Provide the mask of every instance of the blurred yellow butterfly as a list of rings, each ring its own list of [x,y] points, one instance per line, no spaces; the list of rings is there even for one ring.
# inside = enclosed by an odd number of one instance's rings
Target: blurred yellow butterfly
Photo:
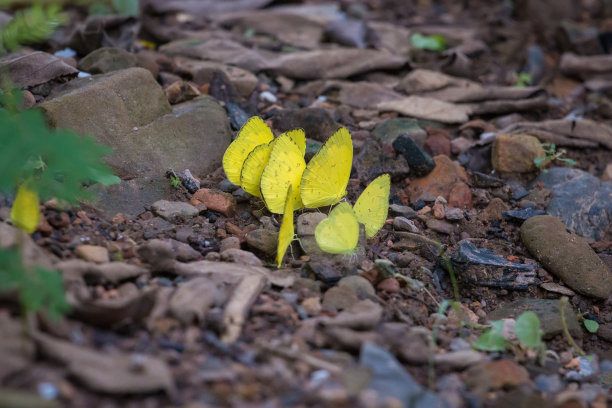
[[[261,175],[260,188],[263,199],[270,212],[280,214],[284,212],[285,203],[288,189],[290,185],[292,189],[291,197],[293,209],[301,209],[303,206],[300,196],[300,181],[304,170],[306,166],[303,155],[300,149],[288,134],[284,134],[275,139],[270,155],[269,160]]]
[[[38,227],[40,211],[39,204],[40,206],[38,193],[30,187],[29,182],[25,182],[19,186],[17,194],[12,206],[10,214],[11,222],[17,227],[23,230],[29,234],[33,233]]]
[[[310,161],[303,174],[300,187],[301,198],[305,207],[310,208],[332,205],[340,201],[346,194],[346,189],[351,171],[353,154],[353,147],[350,132],[343,126],[332,135]]]
[[[282,136],[286,135],[297,145],[303,156],[305,155],[306,143],[306,138],[305,133],[303,129],[299,128],[300,129],[293,129],[281,134],[281,135],[269,143],[272,147],[277,139]]]
[[[357,218],[360,223],[364,224],[367,238],[373,237],[381,229],[385,222],[388,214],[390,187],[390,178],[389,174],[383,174],[371,182],[362,193],[357,200],[353,208]]]
[[[353,209],[349,203],[343,202],[333,208],[328,217],[320,222],[315,229],[315,239],[319,247],[324,251],[335,254],[350,254],[356,251],[359,237],[359,224],[357,218]]]
[[[241,181],[241,173],[243,165],[246,159],[256,146],[268,143],[273,140],[273,134],[271,130],[261,118],[254,116],[249,119],[240,130],[236,139],[229,145],[224,154],[223,159],[223,167],[227,177],[232,184],[240,185]]]
[[[282,263],[283,258],[294,236],[293,213],[294,212],[292,194],[292,186],[288,187],[285,203],[283,219],[280,227],[278,240],[277,255],[276,260],[278,269],[280,268]]]

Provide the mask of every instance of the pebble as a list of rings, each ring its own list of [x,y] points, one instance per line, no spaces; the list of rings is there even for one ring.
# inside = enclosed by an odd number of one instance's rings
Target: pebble
[[[457,182],[452,188],[449,193],[448,200],[449,206],[464,209],[472,207],[472,192],[470,188],[466,183],[462,182]]]
[[[549,374],[551,375],[539,374],[534,380],[535,385],[537,390],[541,392],[552,393],[550,394],[556,393],[562,390],[563,384],[559,375],[557,374]]]
[[[497,134],[493,143],[491,154],[491,162],[494,169],[501,172],[524,173],[532,172],[537,170],[534,160],[537,158],[544,158],[545,154],[541,144],[537,138],[533,136],[525,134]]]
[[[432,230],[436,232],[445,234],[450,235],[455,232],[455,226],[443,220],[433,219],[428,219],[426,222],[427,227]]]
[[[297,235],[300,237],[314,235],[316,227],[321,221],[327,217],[324,213],[318,212],[312,212],[308,213],[304,213],[299,215],[296,223]]]
[[[194,205],[203,204],[210,210],[216,211],[221,213],[227,217],[231,218],[235,215],[236,207],[236,199],[230,194],[222,191],[218,191],[206,188],[201,188],[194,193],[190,200],[190,204]]]
[[[383,291],[390,293],[395,293],[399,292],[400,288],[399,282],[394,278],[388,278],[383,280],[377,285],[377,289]]]
[[[109,262],[109,254],[107,248],[99,246],[91,245],[80,245],[75,248],[74,252],[76,256],[84,260],[89,262],[100,263],[104,263]]]
[[[353,289],[347,286],[335,286],[326,291],[323,296],[322,307],[327,310],[333,311],[342,310],[346,309],[355,304],[359,301],[358,297]]]
[[[445,212],[445,218],[450,221],[456,221],[464,219],[464,214],[462,209],[453,207],[453,208],[446,207]]]
[[[240,186],[238,186],[232,183],[227,179],[223,179],[218,185],[219,189],[224,192],[231,193],[236,190],[240,188]]]
[[[398,215],[402,216],[408,219],[412,219],[417,218],[417,213],[414,209],[409,206],[405,206],[396,204],[392,204],[389,206],[389,210],[391,214]]]
[[[394,140],[392,145],[396,152],[402,155],[406,160],[410,169],[410,174],[419,177],[427,176],[435,167],[435,163],[432,157],[417,143],[407,135],[401,135]]]
[[[404,217],[395,217],[393,221],[393,226],[395,230],[402,231],[406,231],[414,233],[420,233],[420,229],[416,226],[415,222]]]
[[[246,234],[246,241],[248,246],[252,248],[260,251],[268,255],[274,255],[277,250],[278,238],[278,234],[277,232],[265,229],[256,229]]]
[[[439,203],[435,203],[432,207],[432,213],[433,217],[437,219],[441,219],[445,218],[445,208],[443,204]]]
[[[304,299],[301,304],[301,305],[305,310],[309,317],[310,316],[316,316],[321,312],[322,308],[321,299],[318,297],[311,297]]]
[[[435,156],[439,155],[450,156],[451,152],[451,136],[449,132],[443,129],[428,129],[428,136],[423,146],[425,150],[429,152]]]
[[[540,287],[547,291],[551,292],[556,293],[570,297],[575,296],[576,293],[572,290],[571,289],[553,282],[545,282],[541,284],[540,283]]]
[[[422,146],[427,136],[426,131],[419,126],[416,120],[408,118],[389,118],[377,124],[372,133],[373,138],[382,145],[391,145],[396,139],[402,135],[409,138],[414,141],[417,145]]]
[[[239,264],[258,266],[263,266],[262,261],[253,254],[253,253],[239,249],[235,248],[231,248],[221,252],[221,260],[225,262],[231,262]]]
[[[555,217],[548,215],[542,215],[533,217],[524,222],[520,230],[521,241],[535,258],[543,264],[547,271],[556,276],[572,289],[584,295],[605,299],[609,297],[612,292],[612,273],[583,238],[573,233],[567,232],[565,224]]]
[[[375,290],[371,283],[366,279],[362,277],[357,275],[345,277],[339,280],[337,286],[340,287],[348,287],[356,294],[358,298],[362,299],[375,296]]]
[[[479,219],[486,221],[490,221],[501,220],[503,216],[503,211],[508,211],[510,208],[501,198],[495,197],[489,203],[481,212],[479,215]]]
[[[163,200],[159,200],[152,204],[151,209],[154,213],[166,220],[172,222],[178,217],[184,217],[189,218],[197,216],[199,214],[199,210],[192,205],[188,203]]]
[[[532,217],[539,215],[546,215],[546,211],[542,210],[539,210],[531,208],[524,208],[517,210],[502,210],[502,215],[503,219],[512,219],[522,221],[524,221]]]
[[[277,102],[277,98],[274,94],[269,91],[264,91],[259,94],[259,99],[262,101],[270,103],[275,103]]]
[[[442,155],[434,156],[434,161],[436,166],[427,176],[411,180],[410,184],[406,189],[412,203],[421,198],[425,192],[434,197],[441,196],[448,200],[451,190],[458,181],[467,181],[467,176],[464,169],[460,165],[453,163],[449,157]]]
[[[233,237],[228,237],[221,240],[220,244],[220,248],[219,252],[223,252],[229,249],[240,249],[240,240],[238,237],[232,236]]]
[[[570,371],[565,374],[565,379],[571,381],[584,381],[588,380],[594,376],[598,371],[597,363],[595,361],[591,361],[585,357],[580,356],[576,357],[579,363],[579,367],[577,371]]]
[[[478,388],[485,387],[489,389],[512,388],[529,382],[529,374],[526,369],[515,362],[511,360],[506,359],[504,360],[492,361],[469,368],[466,374],[466,384],[472,388]]]

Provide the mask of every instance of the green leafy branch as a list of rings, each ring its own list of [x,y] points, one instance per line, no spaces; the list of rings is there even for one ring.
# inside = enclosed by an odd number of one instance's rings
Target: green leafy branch
[[[17,11],[12,19],[4,27],[0,28],[0,52],[14,51],[24,44],[29,44],[36,43],[46,40],[66,19],[62,13],[60,4],[52,4],[45,6],[39,4],[35,4],[29,8]]]

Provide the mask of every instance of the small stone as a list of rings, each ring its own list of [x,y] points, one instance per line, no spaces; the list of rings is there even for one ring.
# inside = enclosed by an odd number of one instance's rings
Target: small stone
[[[536,171],[537,167],[533,161],[537,158],[544,158],[545,154],[541,144],[536,137],[526,134],[500,134],[495,137],[491,152],[491,162],[494,169],[501,172],[507,172],[526,173]]]
[[[204,204],[208,209],[219,212],[226,216],[231,218],[235,215],[236,205],[236,200],[231,194],[220,191],[217,191],[206,188],[201,188],[191,197],[190,201],[191,205]]]
[[[427,227],[432,230],[436,232],[445,234],[450,235],[455,232],[455,226],[445,221],[436,219],[428,219],[426,223]]]
[[[308,213],[304,213],[298,216],[297,223],[296,222],[297,235],[300,237],[312,235],[313,237],[317,226],[322,220],[326,218],[326,214],[319,212],[312,212]]]
[[[60,229],[60,228],[64,228],[70,225],[70,218],[68,214],[64,212],[60,212],[50,215],[52,216],[47,217],[47,221],[55,228]]]
[[[462,182],[457,182],[452,188],[449,194],[449,198],[448,200],[449,206],[464,209],[472,207],[472,192],[470,188],[466,183]]]
[[[195,98],[201,94],[197,87],[193,84],[187,81],[179,80],[167,86],[164,91],[169,103],[173,105],[183,102],[188,101]]]
[[[107,248],[99,246],[89,245],[80,245],[75,248],[74,252],[76,256],[86,261],[97,263],[104,263],[109,262],[109,254]]]
[[[118,213],[112,218],[111,222],[116,225],[120,224],[124,224],[128,221],[123,213]]]
[[[260,251],[268,255],[273,255],[277,252],[278,238],[278,232],[272,231],[265,229],[256,229],[246,234],[246,241],[248,246],[252,248]]]
[[[347,286],[335,286],[326,291],[323,297],[322,305],[324,309],[333,311],[342,310],[346,309],[355,304],[359,301],[358,297],[353,289]]]
[[[451,137],[448,131],[441,129],[429,129],[428,132],[428,136],[423,146],[424,149],[432,155],[435,156],[439,155],[450,156],[451,152]]]
[[[418,177],[423,177],[430,173],[435,168],[435,163],[432,157],[410,137],[406,135],[401,135],[394,140],[392,145],[396,152],[400,154],[405,158],[410,170],[411,175]]]
[[[454,208],[448,208],[448,206],[445,210],[445,218],[450,221],[456,221],[464,219],[463,209],[452,207]]]
[[[549,282],[545,282],[540,285],[540,287],[547,291],[564,295],[570,297],[575,296],[576,293],[568,287],[557,284],[559,283]]]
[[[574,290],[582,294],[603,299],[607,299],[612,292],[612,273],[583,238],[575,234],[566,231],[566,225],[555,217],[547,215],[533,217],[524,222],[520,231],[521,240],[533,256],[552,274],[558,277],[566,284]]]
[[[473,146],[474,146],[475,142],[471,140],[464,137],[458,137],[451,140],[451,152],[454,154],[458,155],[466,151]]]
[[[279,110],[273,119],[273,128],[277,129],[282,132],[298,128],[302,128],[308,137],[323,142],[337,130],[338,125],[327,109],[321,108],[303,108],[301,109],[287,109]]]
[[[498,197],[494,197],[490,202],[482,211],[479,215],[480,220],[490,221],[501,220],[503,216],[502,212],[510,209],[510,207]]]
[[[522,384],[529,382],[529,374],[525,368],[510,360],[500,360],[489,362],[472,367],[466,372],[466,382],[469,387],[479,389],[486,388],[485,390],[516,387]]]
[[[418,146],[422,146],[427,136],[426,131],[420,127],[415,119],[403,118],[390,118],[376,125],[372,133],[373,138],[378,141],[382,145],[391,145],[400,135],[404,135],[414,141]]]
[[[612,163],[608,163],[605,168],[602,174],[601,179],[603,181],[612,181]]]
[[[443,204],[439,203],[435,203],[432,207],[432,211],[433,217],[437,219],[441,219],[445,218],[445,208]]]
[[[262,261],[253,254],[253,253],[239,249],[231,248],[221,252],[221,260],[225,262],[231,262],[239,264],[258,266],[263,266]]]
[[[371,283],[368,280],[357,275],[341,278],[337,285],[339,287],[348,287],[352,289],[359,299],[364,299],[371,296],[375,296],[375,290]]]
[[[241,187],[232,183],[227,179],[225,179],[218,183],[218,188],[222,191],[227,193],[231,193],[236,190],[240,188]]]
[[[406,189],[412,203],[416,202],[426,193],[432,197],[442,196],[448,200],[452,188],[459,181],[467,181],[467,176],[464,169],[461,166],[454,163],[446,156],[441,155],[433,157],[436,165],[433,171],[424,177],[411,180],[410,184]]]
[[[544,374],[539,374],[534,380],[535,385],[537,390],[541,392],[553,394],[557,393],[563,389],[563,384],[559,375],[557,374],[546,375]]]
[[[322,308],[321,301],[319,297],[311,297],[304,299],[301,304],[301,305],[305,310],[309,317],[310,316],[316,316],[320,313]]]
[[[399,292],[400,288],[399,282],[394,278],[387,278],[382,281],[377,285],[377,289],[383,291],[390,293],[395,293]]]
[[[228,237],[221,240],[220,245],[220,252],[223,252],[229,249],[240,249],[240,239],[237,237],[231,236],[233,237]]]
[[[262,101],[270,103],[275,103],[277,102],[277,98],[272,92],[268,91],[264,91],[259,94],[259,99]]]
[[[394,215],[399,215],[404,217],[408,219],[412,219],[417,218],[417,212],[412,208],[408,206],[406,206],[395,204],[390,204],[389,209],[390,213]]]
[[[199,214],[199,210],[189,203],[181,202],[177,202],[164,200],[160,200],[152,204],[151,209],[154,213],[168,221],[172,222],[178,217],[192,218]]]
[[[107,73],[137,66],[137,57],[133,54],[123,49],[118,48],[102,47],[88,54],[79,61],[78,68],[81,70],[91,74],[96,74]]]
[[[420,233],[420,230],[413,221],[408,219],[404,217],[395,217],[393,221],[393,226],[395,230],[402,231],[406,231],[414,233]]]

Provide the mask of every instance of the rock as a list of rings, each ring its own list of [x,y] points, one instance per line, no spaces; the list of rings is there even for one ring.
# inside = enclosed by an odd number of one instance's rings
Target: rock
[[[601,180],[604,181],[612,181],[612,163],[608,163],[605,168],[601,176]]]
[[[434,354],[434,364],[437,366],[458,370],[462,370],[468,367],[484,362],[487,358],[485,354],[468,348],[469,349],[449,352],[441,354]]]
[[[222,304],[225,299],[224,293],[219,289],[218,285],[211,281],[210,279],[201,277],[202,278],[195,278],[187,282],[180,284],[170,300],[169,305],[169,309],[171,314],[185,325],[201,322],[205,314],[212,307],[219,304]]]
[[[515,362],[511,360],[499,360],[489,362],[469,368],[466,374],[466,384],[469,388],[485,392],[492,389],[513,388],[529,382],[529,374],[526,369]]]
[[[223,252],[229,249],[240,249],[240,239],[237,237],[235,237],[231,236],[233,237],[228,237],[223,239],[220,244],[220,247],[219,252]]]
[[[447,222],[447,221],[435,219],[431,218],[426,221],[427,228],[439,233],[450,235],[456,232],[456,226]]]
[[[99,246],[89,245],[80,245],[75,248],[74,252],[76,256],[86,261],[97,263],[104,263],[109,262],[109,254],[107,248]]]
[[[348,328],[356,330],[371,330],[379,324],[383,315],[383,309],[379,304],[367,299],[358,302],[350,306],[333,318],[322,322],[325,327],[339,327]]]
[[[457,221],[461,220],[465,218],[464,215],[463,211],[459,208],[446,208],[445,211],[445,218],[450,221]]]
[[[178,57],[173,60],[176,65],[176,71],[182,74],[186,73],[190,76],[192,81],[201,86],[212,81],[213,77],[216,72],[221,72],[224,77],[224,82],[231,84],[240,97],[248,98],[252,94],[258,82],[257,77],[252,73],[241,68],[212,61],[205,61],[187,58]]]
[[[561,380],[560,376],[557,374],[549,374],[551,375],[540,374],[534,379],[534,383],[538,391],[546,393],[554,394],[562,390],[564,385]]]
[[[376,125],[372,132],[372,137],[382,145],[392,145],[396,139],[402,135],[407,138],[411,139],[417,146],[422,146],[427,136],[426,131],[419,126],[416,120],[408,118],[391,118],[383,121]]]
[[[419,177],[423,177],[430,173],[435,168],[435,163],[432,157],[411,138],[404,134],[402,134],[395,139],[392,145],[396,152],[402,154],[410,168],[410,174]]]
[[[379,290],[384,291],[390,293],[395,293],[399,292],[400,288],[399,282],[394,278],[388,278],[383,280],[375,287]]]
[[[433,158],[436,165],[433,171],[426,176],[412,180],[410,184],[407,188],[407,192],[412,203],[415,202],[425,193],[434,197],[441,196],[448,200],[451,190],[457,181],[467,181],[467,176],[462,167],[454,163],[446,156],[437,156]]]
[[[279,111],[273,118],[273,127],[282,132],[298,128],[303,128],[307,137],[318,141],[325,142],[339,127],[329,112],[323,108],[303,108],[301,109],[284,109]]]
[[[560,316],[560,305],[559,300],[537,299],[522,298],[506,304],[494,310],[487,315],[487,320],[492,321],[508,318],[516,318],[522,313],[526,311],[533,311],[540,318],[541,326],[545,338],[551,338],[562,333],[563,329]],[[574,311],[571,306],[567,303],[564,315],[570,334],[576,338],[582,338],[582,329]]]
[[[467,209],[472,207],[472,192],[469,186],[465,183],[460,181],[456,183],[451,189],[449,194],[448,201],[449,206],[462,209]]]
[[[510,208],[504,201],[497,197],[494,197],[489,203],[482,211],[479,215],[480,219],[488,221],[501,220],[503,216],[502,212],[506,211]]]
[[[543,183],[546,188],[552,190],[554,194],[545,210],[550,214],[557,217],[563,221],[568,228],[579,235],[597,240],[612,240],[612,219],[610,215],[612,211],[612,182],[603,182],[590,174],[582,170],[564,167],[554,167],[545,173],[541,173],[536,180],[536,183]]]
[[[248,246],[254,249],[256,249],[268,255],[272,255],[276,254],[277,250],[278,242],[278,232],[272,231],[265,229],[257,229],[252,231],[251,231],[246,234],[246,241]]]
[[[147,269],[122,262],[107,262],[98,264],[76,259],[69,260],[60,262],[55,265],[55,268],[61,271],[64,281],[68,282],[73,281],[84,280],[89,284],[118,284],[127,280],[133,280],[147,273]]]
[[[367,280],[357,275],[349,276],[340,279],[337,285],[339,287],[349,287],[356,294],[359,299],[363,299],[375,296],[375,290],[371,283]]]
[[[612,343],[612,323],[608,323],[604,324],[601,324],[598,329],[597,334],[598,337],[608,342]]]
[[[170,245],[173,254],[175,259],[181,262],[189,262],[197,260],[201,258],[201,254],[196,250],[189,245],[183,242],[178,241],[173,239],[167,239],[163,241]]]
[[[239,249],[231,248],[221,252],[221,260],[225,262],[231,262],[239,264],[249,265],[256,266],[263,266],[262,261],[253,254],[253,253]]]
[[[501,172],[509,172],[526,173],[536,171],[537,167],[533,161],[537,158],[544,158],[545,154],[540,142],[536,137],[525,134],[498,134],[493,143],[491,154],[491,161],[494,169]]]
[[[296,225],[297,235],[301,237],[309,235],[314,235],[317,226],[319,222],[326,218],[326,214],[319,212],[311,212],[309,213],[303,213],[298,216]]]
[[[454,154],[458,155],[466,151],[473,146],[474,146],[475,142],[471,140],[464,137],[459,137],[452,139],[450,143],[451,151]]]
[[[359,301],[358,297],[353,289],[347,286],[335,286],[326,291],[323,297],[322,305],[324,309],[332,311],[342,310],[346,309],[355,304]]]
[[[171,222],[175,221],[178,218],[191,218],[196,216],[199,214],[199,210],[194,206],[184,202],[177,202],[164,200],[160,200],[153,203],[151,206],[152,211],[159,216]]]
[[[514,219],[515,220],[523,221],[535,216],[540,215],[545,215],[546,211],[542,210],[538,210],[531,208],[523,208],[525,209],[513,210],[507,210],[502,212],[503,219],[508,220]]]
[[[225,111],[213,97],[203,96],[171,108],[162,90],[147,70],[140,68],[131,68],[73,81],[65,85],[51,98],[40,105],[52,127],[69,128],[81,134],[92,134],[98,141],[113,146],[113,154],[105,160],[125,182],[106,188],[97,185],[90,189],[100,197],[97,207],[111,217],[119,211],[132,216],[139,214],[145,205],[157,200],[169,197],[172,190],[164,175],[168,167],[189,168],[196,174],[206,174],[219,167],[223,154],[231,139],[231,132]]]
[[[81,70],[91,74],[101,74],[124,69],[135,67],[137,66],[137,56],[123,49],[118,48],[102,47],[88,54],[79,61],[78,68]]]
[[[578,371],[568,371],[565,376],[565,379],[569,381],[579,381],[577,382],[587,381],[593,377],[598,371],[598,366],[596,361],[586,356],[577,356],[576,360],[578,364]]]
[[[316,316],[321,312],[322,308],[321,301],[319,297],[308,297],[302,301],[301,305],[309,316]]]
[[[396,158],[386,155],[380,145],[374,139],[368,139],[362,146],[355,160],[355,168],[362,184],[367,184],[372,180],[381,175],[387,173],[393,179],[402,179],[407,177],[410,170],[403,155]]]
[[[191,100],[202,94],[197,87],[193,84],[187,81],[180,80],[176,81],[164,88],[164,92],[170,104],[174,105],[183,102]]]
[[[193,205],[204,204],[207,209],[219,212],[230,218],[234,216],[236,208],[236,201],[232,194],[205,188],[201,188],[191,197],[190,202]]]
[[[451,138],[450,134],[446,131],[442,129],[432,129],[428,131],[428,136],[423,146],[424,149],[429,153],[434,156],[441,155],[450,156],[451,152]]]
[[[406,231],[414,233],[420,233],[420,230],[413,221],[408,219],[404,217],[395,217],[393,221],[393,226],[395,230],[402,231]]]
[[[560,294],[565,296],[572,297],[576,295],[576,293],[572,290],[565,286],[552,282],[545,282],[541,284],[540,283],[540,287],[547,291]]]
[[[417,218],[418,214],[417,213],[412,207],[395,204],[391,204],[389,207],[389,210],[391,214],[402,216],[408,219],[412,219]]]
[[[397,400],[397,406],[420,408],[430,407],[449,408],[448,404],[442,400],[436,395],[427,390],[418,383],[413,378],[402,366],[395,358],[394,356],[384,349],[372,343],[366,342],[361,348],[359,360],[360,365],[369,369],[372,375],[372,379],[369,384],[368,389],[372,390],[377,393],[378,403],[374,402],[373,406],[383,406],[383,401],[389,401],[389,397]]]
[[[344,19],[330,22],[325,28],[325,34],[330,40],[339,44],[351,47],[362,48],[366,48],[366,37],[369,29],[363,21],[350,19]]]
[[[565,225],[558,219],[550,215],[534,216],[524,222],[520,231],[521,240],[532,255],[552,274],[558,277],[566,284],[574,290],[584,295],[606,299],[612,294],[612,273],[605,264],[595,253],[584,239],[577,235],[566,231]]]
[[[55,80],[62,81],[74,78],[78,75],[78,70],[60,58],[44,52],[36,51],[25,54],[19,53],[14,53],[0,59],[0,70],[7,73],[10,79],[16,88],[29,88]]]

